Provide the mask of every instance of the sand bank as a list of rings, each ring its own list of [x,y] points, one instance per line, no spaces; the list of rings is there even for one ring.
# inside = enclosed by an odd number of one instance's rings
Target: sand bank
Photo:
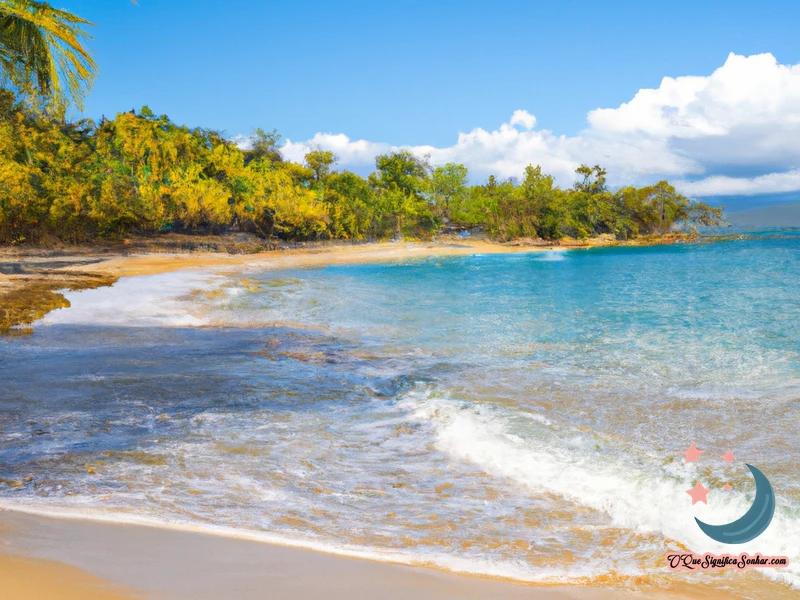
[[[695,241],[697,237],[679,233],[620,242],[607,235],[582,241],[566,240],[551,244],[536,240],[521,240],[511,243],[501,243],[453,236],[426,243],[394,242],[353,244],[334,242],[248,254],[234,254],[216,251],[163,251],[156,242],[141,248],[116,245],[112,248],[86,246],[56,250],[8,247],[0,247],[0,334],[25,328],[51,310],[70,305],[58,291],[65,289],[85,289],[113,284],[120,277],[160,274],[185,269],[235,271],[247,268],[259,268],[264,270],[304,268],[478,254],[507,254],[557,251],[626,245],[655,245]]]
[[[30,332],[29,325],[54,309],[68,307],[69,303],[59,291],[64,289],[77,290],[111,285],[120,277],[160,274],[185,269],[234,271],[246,268],[257,268],[265,270],[303,268],[411,259],[428,257],[527,252],[555,250],[556,246],[510,246],[481,241],[459,242],[424,243],[376,243],[352,245],[336,244],[249,254],[232,254],[217,252],[149,252],[138,254],[103,254],[93,255],[84,251],[71,255],[67,253],[56,256],[26,256],[15,251],[0,252],[0,334],[16,331]]]
[[[148,527],[46,517],[0,511],[0,551],[7,556],[0,559],[0,596],[11,599],[44,598],[51,600],[94,600],[139,597],[169,600],[254,600],[259,599],[342,600],[355,598],[455,600],[498,598],[506,600],[633,600],[638,599],[685,600],[690,598],[729,599],[734,597],[694,585],[681,590],[603,588],[599,587],[542,587],[456,575],[436,570],[340,557],[307,550],[198,533]],[[4,575],[14,571],[9,579]]]
[[[500,254],[562,250],[567,248],[560,246],[543,245],[531,246],[512,246],[482,241],[446,243],[419,243],[393,242],[352,245],[336,245],[280,250],[254,254],[237,255],[208,252],[176,253],[154,253],[114,257],[92,264],[91,271],[117,276],[151,275],[189,268],[209,268],[251,266],[267,269],[289,269],[378,262],[446,256],[460,256],[476,254]],[[84,269],[86,267],[65,267],[65,271]]]

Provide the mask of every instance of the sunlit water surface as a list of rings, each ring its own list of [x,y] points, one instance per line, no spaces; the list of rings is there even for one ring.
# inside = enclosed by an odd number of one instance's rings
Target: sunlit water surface
[[[124,279],[113,287],[67,294],[73,307],[49,314],[30,337],[0,338],[0,506],[128,520],[136,518],[237,532],[339,552],[543,582],[671,583],[688,580],[758,598],[797,593],[800,582],[800,238],[769,235],[761,239],[681,246],[426,259],[407,262],[278,272],[254,269],[234,275],[190,272]],[[693,517],[717,524],[737,519],[752,503],[755,487],[744,462],[758,466],[770,478],[778,499],[774,522],[762,536],[743,546],[725,547],[703,536]],[[787,569],[760,574],[689,575],[665,570],[665,553],[687,548],[697,552],[786,554],[795,563]],[[708,504],[693,504],[686,492],[698,478],[710,490]],[[685,464],[681,452],[693,442],[705,451],[698,463]],[[727,468],[720,457],[730,448],[738,458]]]

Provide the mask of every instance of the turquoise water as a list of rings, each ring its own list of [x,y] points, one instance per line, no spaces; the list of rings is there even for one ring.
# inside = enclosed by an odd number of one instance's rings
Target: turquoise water
[[[721,554],[732,550],[705,537],[693,517],[712,523],[731,522],[747,510],[755,494],[745,461],[767,474],[778,497],[773,525],[759,538],[734,550],[789,556],[795,565],[761,578],[725,572],[724,577],[692,576],[691,582],[727,587],[748,597],[771,597],[777,590],[759,585],[800,585],[800,449],[800,239],[789,232],[772,232],[754,239],[680,246],[457,257],[276,272],[252,266],[234,274],[192,272],[124,279],[113,287],[67,294],[73,308],[53,312],[35,327],[35,336],[0,339],[0,507],[197,526],[346,553],[544,582],[628,581],[640,576],[662,585],[688,576],[665,571],[664,554],[682,548]],[[692,503],[686,492],[698,478],[711,490],[708,505]],[[698,463],[684,464],[680,453],[693,442],[705,452]],[[720,458],[730,447],[738,458],[728,467]]]

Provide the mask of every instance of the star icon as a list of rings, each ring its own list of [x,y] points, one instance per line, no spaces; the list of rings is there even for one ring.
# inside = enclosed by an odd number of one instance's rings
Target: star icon
[[[726,483],[723,489],[726,491],[728,491],[732,490],[732,486],[728,483]]]
[[[691,462],[691,461],[698,462],[699,455],[705,451],[696,448],[694,443],[692,443],[689,449],[685,451],[681,451],[680,454],[685,454],[685,464]]]
[[[708,504],[707,499],[707,495],[710,490],[704,487],[699,480],[696,483],[694,488],[686,491],[686,493],[690,495],[692,499],[692,505],[700,501]]]
[[[736,458],[732,453],[731,449],[729,449],[726,454],[720,457],[726,461],[726,467],[729,466],[729,463]]]

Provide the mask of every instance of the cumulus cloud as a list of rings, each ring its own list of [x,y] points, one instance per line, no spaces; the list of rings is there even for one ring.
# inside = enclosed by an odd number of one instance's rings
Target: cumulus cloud
[[[533,129],[536,123],[536,117],[524,110],[516,110],[512,115],[510,122],[511,125],[519,125],[523,127],[528,130]]]
[[[318,133],[312,138],[304,142],[295,142],[288,140],[281,149],[282,155],[288,160],[302,162],[306,153],[313,150],[319,149],[332,151],[337,157],[340,165],[350,168],[368,166],[374,166],[375,157],[380,154],[399,149],[399,147],[384,143],[378,143],[365,140],[352,140],[344,134]]]
[[[682,192],[698,197],[718,195],[772,193],[800,190],[800,65],[781,65],[771,53],[745,57],[731,53],[723,65],[707,76],[665,77],[657,89],[641,89],[631,100],[615,108],[599,108],[587,114],[588,127],[576,136],[563,136],[544,129],[536,129],[536,116],[524,110],[514,111],[508,122],[491,131],[480,128],[459,134],[454,144],[446,147],[418,146],[406,148],[420,156],[427,156],[433,165],[457,161],[468,166],[475,180],[492,174],[502,177],[520,177],[528,164],[538,164],[555,176],[560,185],[570,185],[574,179],[574,170],[580,163],[601,164],[609,170],[611,184],[652,182],[662,178],[674,179]],[[288,159],[301,161],[307,151],[318,148],[334,151],[344,168],[364,168],[373,165],[375,155],[399,148],[386,143],[350,139],[345,134],[318,133],[308,141],[288,141],[282,150]]]

